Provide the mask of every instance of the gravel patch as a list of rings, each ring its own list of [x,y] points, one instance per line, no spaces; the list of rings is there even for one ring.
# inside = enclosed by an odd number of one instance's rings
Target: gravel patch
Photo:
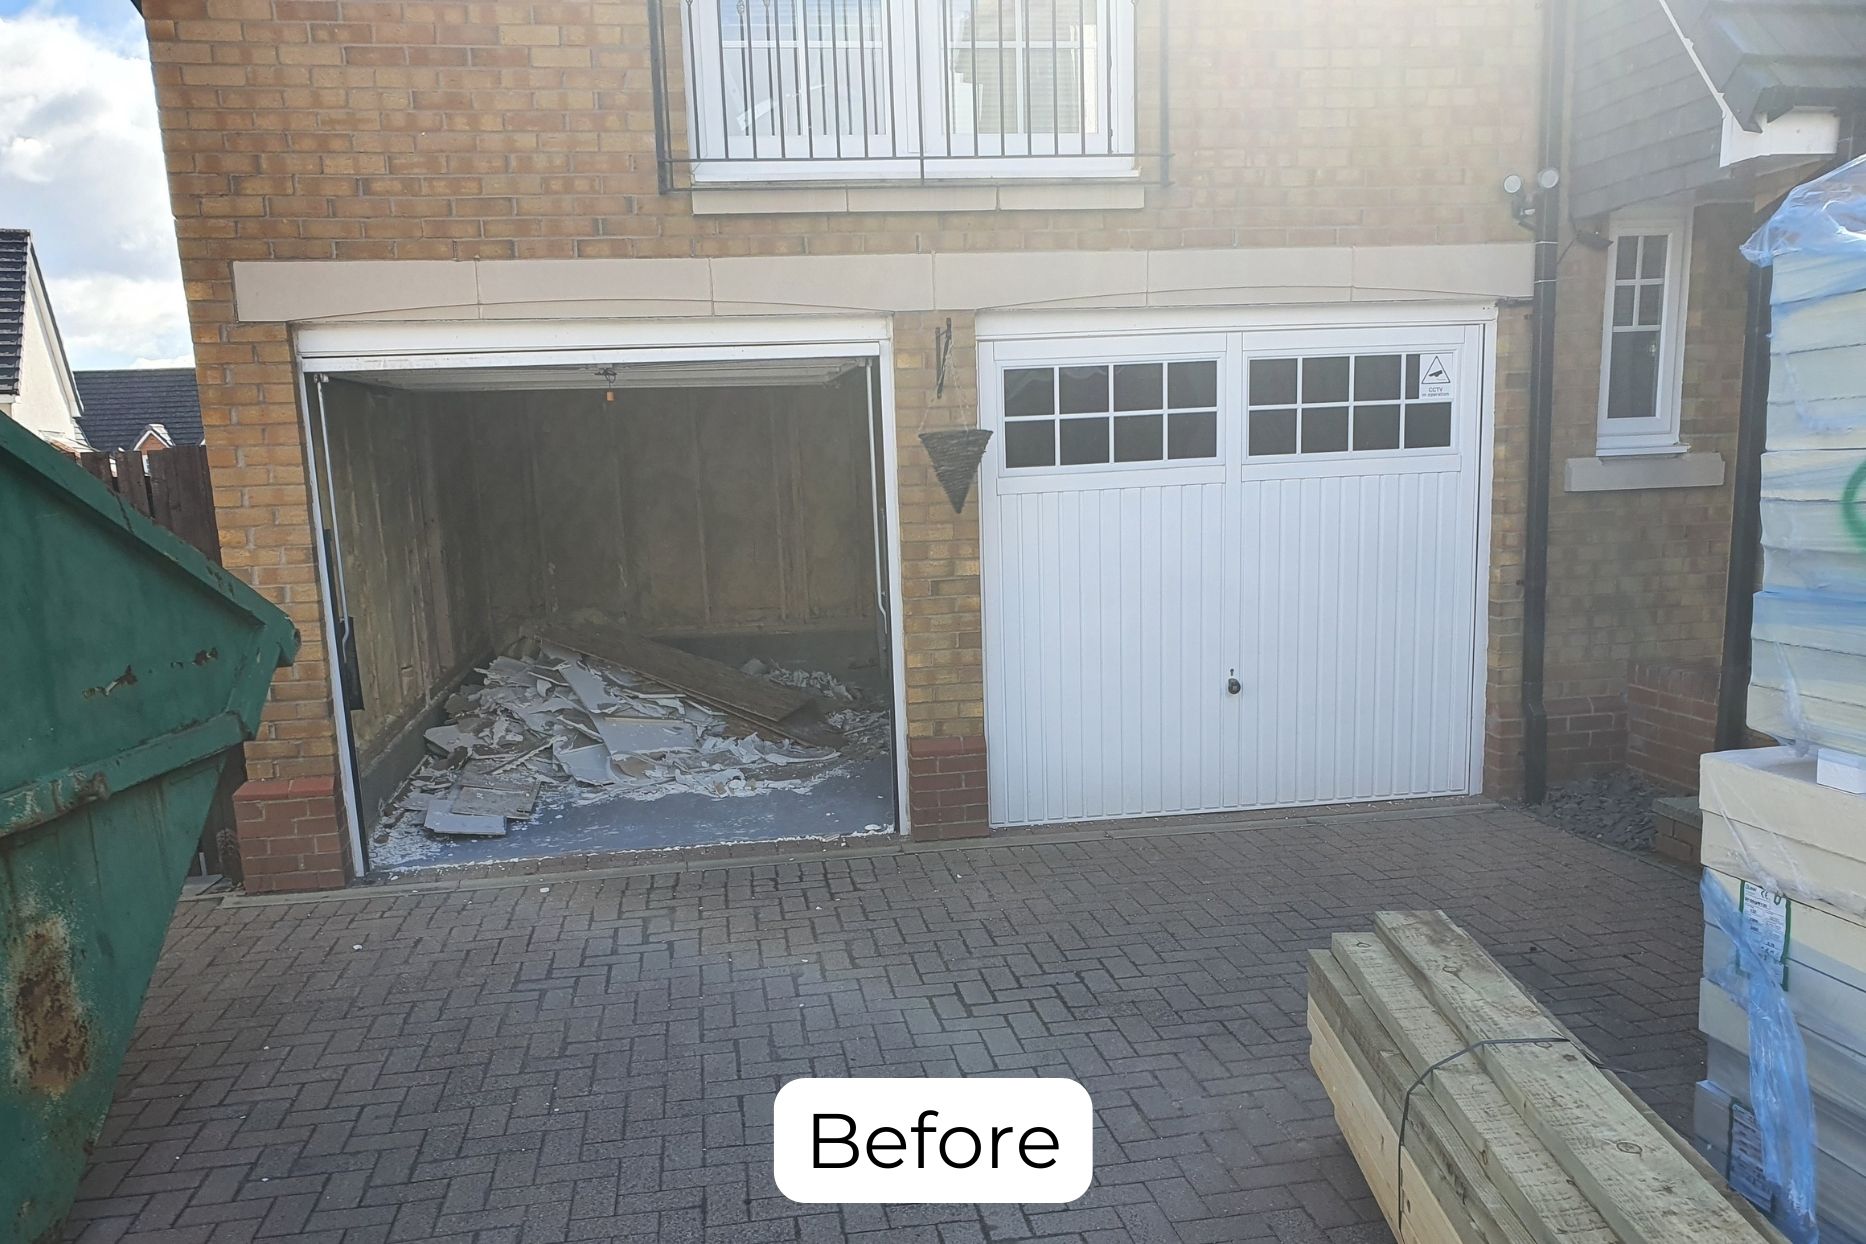
[[[1655,843],[1656,827],[1652,807],[1654,800],[1671,793],[1629,770],[1619,770],[1597,776],[1573,780],[1550,788],[1545,802],[1538,806],[1519,805],[1523,811],[1541,821],[1575,834],[1629,850],[1650,851]]]

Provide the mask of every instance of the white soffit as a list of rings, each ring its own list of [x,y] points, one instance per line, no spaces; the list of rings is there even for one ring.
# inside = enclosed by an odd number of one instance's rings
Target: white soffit
[[[318,372],[326,376],[404,390],[459,392],[805,386],[822,386],[861,366],[863,360],[850,358],[775,358],[712,361],[439,367]]]

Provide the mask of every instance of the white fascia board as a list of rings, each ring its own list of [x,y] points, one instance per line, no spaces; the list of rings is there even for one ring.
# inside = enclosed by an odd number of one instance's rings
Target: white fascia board
[[[1728,168],[1754,160],[1769,158],[1805,159],[1832,156],[1839,150],[1839,116],[1831,111],[1796,109],[1763,123],[1758,133],[1743,129],[1726,107],[1723,113],[1719,167]]]
[[[302,369],[314,373],[500,366],[583,365],[637,362],[674,362],[811,357],[876,357],[890,335],[891,317],[794,317],[603,321],[577,320],[533,321],[371,322],[303,326],[297,330],[296,343]]]

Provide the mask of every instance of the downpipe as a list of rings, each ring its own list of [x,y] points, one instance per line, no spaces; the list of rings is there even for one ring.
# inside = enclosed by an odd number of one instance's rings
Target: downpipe
[[[1548,772],[1548,724],[1544,693],[1547,627],[1549,518],[1561,192],[1558,173],[1563,155],[1563,111],[1566,77],[1567,0],[1544,0],[1544,42],[1538,174],[1536,178],[1534,276],[1531,316],[1532,341],[1523,583],[1524,603],[1521,695],[1524,727],[1524,801],[1537,805],[1546,799]]]

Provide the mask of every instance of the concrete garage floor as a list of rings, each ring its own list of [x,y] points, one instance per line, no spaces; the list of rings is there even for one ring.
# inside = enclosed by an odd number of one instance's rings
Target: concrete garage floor
[[[527,821],[514,823],[505,838],[452,838],[431,855],[386,870],[411,879],[431,870],[644,851],[855,837],[893,832],[895,816],[894,761],[890,755],[850,761],[807,791],[769,790],[744,798],[712,799],[700,794],[676,794],[645,802],[620,798],[545,808]]]
[[[553,878],[303,902],[185,903],[179,913],[66,1238],[89,1241],[685,1241],[1263,1240],[1360,1244],[1389,1238],[1306,1062],[1302,952],[1390,907],[1441,906],[1466,925],[1674,1124],[1683,1123],[1702,1054],[1694,1029],[1700,929],[1693,881],[1678,873],[1488,805],[1001,838],[983,846],[906,848],[788,863]],[[768,1120],[776,1087],[796,1075],[948,1075],[992,1072],[1075,1076],[1093,1095],[1098,1119],[1096,1182],[1082,1201],[1066,1207],[820,1207],[788,1203],[770,1182]]]

